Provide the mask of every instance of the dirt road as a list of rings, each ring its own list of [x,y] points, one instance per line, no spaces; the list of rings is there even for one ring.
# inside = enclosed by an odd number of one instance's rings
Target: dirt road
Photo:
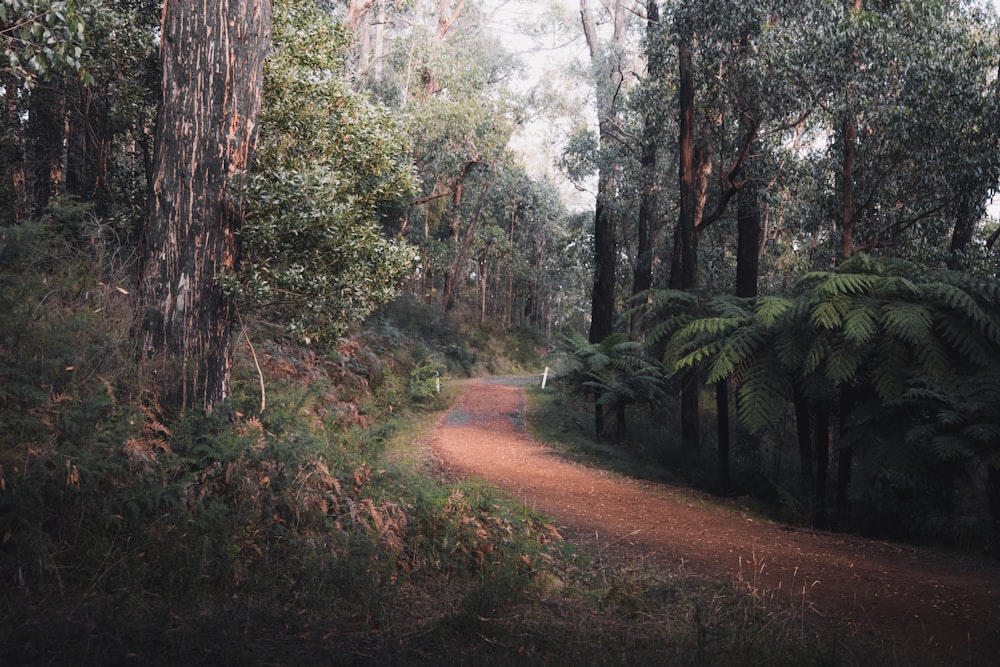
[[[659,567],[677,569],[708,578],[730,581],[775,603],[806,608],[808,617],[842,637],[863,636],[881,643],[891,662],[945,665],[1000,665],[1000,565],[842,535],[789,528],[750,517],[739,509],[705,503],[697,493],[666,485],[633,481],[565,461],[522,431],[523,383],[513,378],[469,381],[464,393],[436,430],[433,447],[444,466],[463,476],[486,479],[516,496],[525,504],[551,517],[563,535],[593,555],[608,559],[645,559]]]

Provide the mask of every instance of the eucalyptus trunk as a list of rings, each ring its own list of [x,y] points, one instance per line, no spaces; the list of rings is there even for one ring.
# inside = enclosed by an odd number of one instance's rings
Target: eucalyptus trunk
[[[219,284],[219,277],[236,269],[239,259],[238,236],[244,213],[234,193],[244,181],[256,140],[258,115],[261,99],[264,61],[270,41],[271,0],[208,0],[196,5],[178,0],[166,0],[163,11],[160,57],[162,69],[162,97],[155,141],[152,187],[144,233],[144,256],[140,282],[141,322],[140,329],[141,355],[150,372],[161,374],[157,379],[164,408],[199,408],[208,411],[229,396],[232,359],[232,326],[236,311],[233,299]]]

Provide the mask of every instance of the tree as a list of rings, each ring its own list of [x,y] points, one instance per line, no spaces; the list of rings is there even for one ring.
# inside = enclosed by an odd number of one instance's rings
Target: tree
[[[401,284],[412,275],[417,258],[413,247],[399,239],[385,237],[399,227],[399,217],[415,186],[414,169],[407,159],[411,145],[401,124],[394,121],[388,110],[352,88],[343,62],[352,37],[332,15],[311,0],[283,0],[276,5],[272,55],[267,59],[260,119],[261,137],[245,193],[247,216],[239,235],[243,253],[241,265],[226,277],[226,285],[237,297],[241,310],[258,314],[258,320],[275,323],[274,336],[326,344],[339,338],[349,324],[359,322],[374,309],[395,297]]]
[[[660,144],[665,138],[666,112],[668,106],[662,102],[670,90],[667,81],[666,27],[660,20],[658,0],[649,0],[646,5],[646,79],[637,96],[641,98],[642,120],[642,133],[640,142],[640,200],[638,210],[636,257],[631,294],[633,302],[653,287],[653,271],[656,234],[660,226],[659,195],[661,187],[658,171]],[[640,335],[639,323],[645,308],[635,306],[630,317],[630,332],[634,339]]]
[[[570,357],[575,366],[569,381],[576,393],[593,397],[597,405],[609,408],[615,416],[615,434],[619,437],[624,437],[627,429],[626,409],[629,405],[638,404],[653,406],[663,401],[665,397],[661,366],[644,354],[641,343],[629,340],[625,333],[615,333],[596,343],[589,342],[579,335],[571,335],[566,337],[561,348],[562,353]],[[603,438],[609,435],[604,431],[609,428],[603,421],[595,422],[596,437]]]
[[[0,79],[6,104],[4,125],[7,132],[9,181],[14,219],[40,214],[66,184],[67,88],[77,83],[83,85],[92,83],[92,77],[81,65],[81,57],[89,46],[84,33],[86,13],[73,1],[44,0],[39,2],[17,2],[0,4],[0,46],[3,52],[3,65],[0,69]]]
[[[903,260],[877,260],[859,253],[832,272],[811,272],[798,279],[792,297],[767,296],[752,300],[717,296],[697,306],[707,316],[695,316],[691,296],[671,297],[675,303],[688,304],[677,316],[665,319],[655,333],[668,339],[665,363],[676,373],[705,362],[708,383],[732,374],[737,386],[737,414],[752,432],[770,428],[791,403],[796,408],[803,475],[813,485],[814,523],[824,525],[831,417],[840,422],[838,447],[852,446],[862,455],[874,455],[880,443],[889,443],[894,461],[908,458],[915,443],[925,443],[940,461],[967,453],[988,468],[995,467],[995,443],[990,436],[997,428],[975,400],[956,410],[973,387],[979,387],[989,404],[1000,346],[1000,289],[995,281],[959,272],[927,269]],[[842,520],[847,499],[845,491],[839,499]],[[923,413],[912,408],[922,403]]]
[[[595,269],[591,299],[592,310],[589,339],[591,343],[597,343],[613,333],[616,316],[616,297],[617,231],[616,199],[621,167],[615,157],[623,88],[628,85],[628,55],[625,49],[628,11],[625,3],[615,3],[611,10],[613,30],[609,39],[605,44],[598,34],[596,19],[589,0],[581,0],[580,7],[581,20],[594,74],[596,106],[598,119],[600,155],[596,205],[594,219],[594,243]]]
[[[162,100],[157,122],[151,195],[144,232],[143,264],[140,281],[141,324],[139,334],[142,358],[158,377],[165,407],[211,409],[229,396],[234,299],[219,282],[221,276],[239,266],[237,238],[243,219],[242,203],[232,196],[244,182],[255,144],[263,80],[264,62],[270,40],[271,10],[270,0],[210,0],[200,6],[169,0],[164,3],[160,52],[162,69]]]
[[[812,37],[813,61],[795,67],[808,95],[816,99],[823,112],[815,119],[824,128],[829,150],[815,162],[822,165],[823,179],[837,185],[820,195],[825,205],[822,214],[831,224],[823,235],[835,234],[837,248],[828,250],[827,267],[860,251],[921,259],[965,252],[1000,175],[996,77],[998,53],[996,19],[975,2],[919,2],[869,3],[854,0],[835,4],[828,13],[814,15],[815,20],[828,22],[822,38]]]

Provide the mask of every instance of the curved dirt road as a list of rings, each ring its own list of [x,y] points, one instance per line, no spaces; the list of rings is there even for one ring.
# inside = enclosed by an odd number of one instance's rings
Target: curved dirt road
[[[773,603],[805,608],[807,617],[840,635],[878,643],[889,664],[994,665],[1000,652],[1000,564],[970,560],[836,534],[792,529],[753,519],[738,510],[706,506],[696,493],[670,486],[630,480],[567,462],[522,432],[523,395],[516,379],[473,380],[436,429],[432,447],[444,466],[462,476],[487,479],[553,519],[561,533],[589,553],[608,559],[643,559],[659,566],[718,580],[733,581]]]

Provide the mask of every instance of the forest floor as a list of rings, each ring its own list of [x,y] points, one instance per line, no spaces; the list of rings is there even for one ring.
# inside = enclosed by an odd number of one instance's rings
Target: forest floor
[[[510,493],[527,506],[551,517],[560,534],[592,557],[623,564],[639,560],[653,567],[719,581],[731,581],[748,593],[795,612],[804,624],[846,642],[877,646],[888,664],[995,665],[1000,654],[1000,564],[846,535],[787,527],[753,515],[736,503],[685,488],[630,479],[570,462],[525,432],[523,382],[514,377],[468,381],[460,398],[437,426],[432,441],[434,455],[444,468],[462,477],[485,479]]]

